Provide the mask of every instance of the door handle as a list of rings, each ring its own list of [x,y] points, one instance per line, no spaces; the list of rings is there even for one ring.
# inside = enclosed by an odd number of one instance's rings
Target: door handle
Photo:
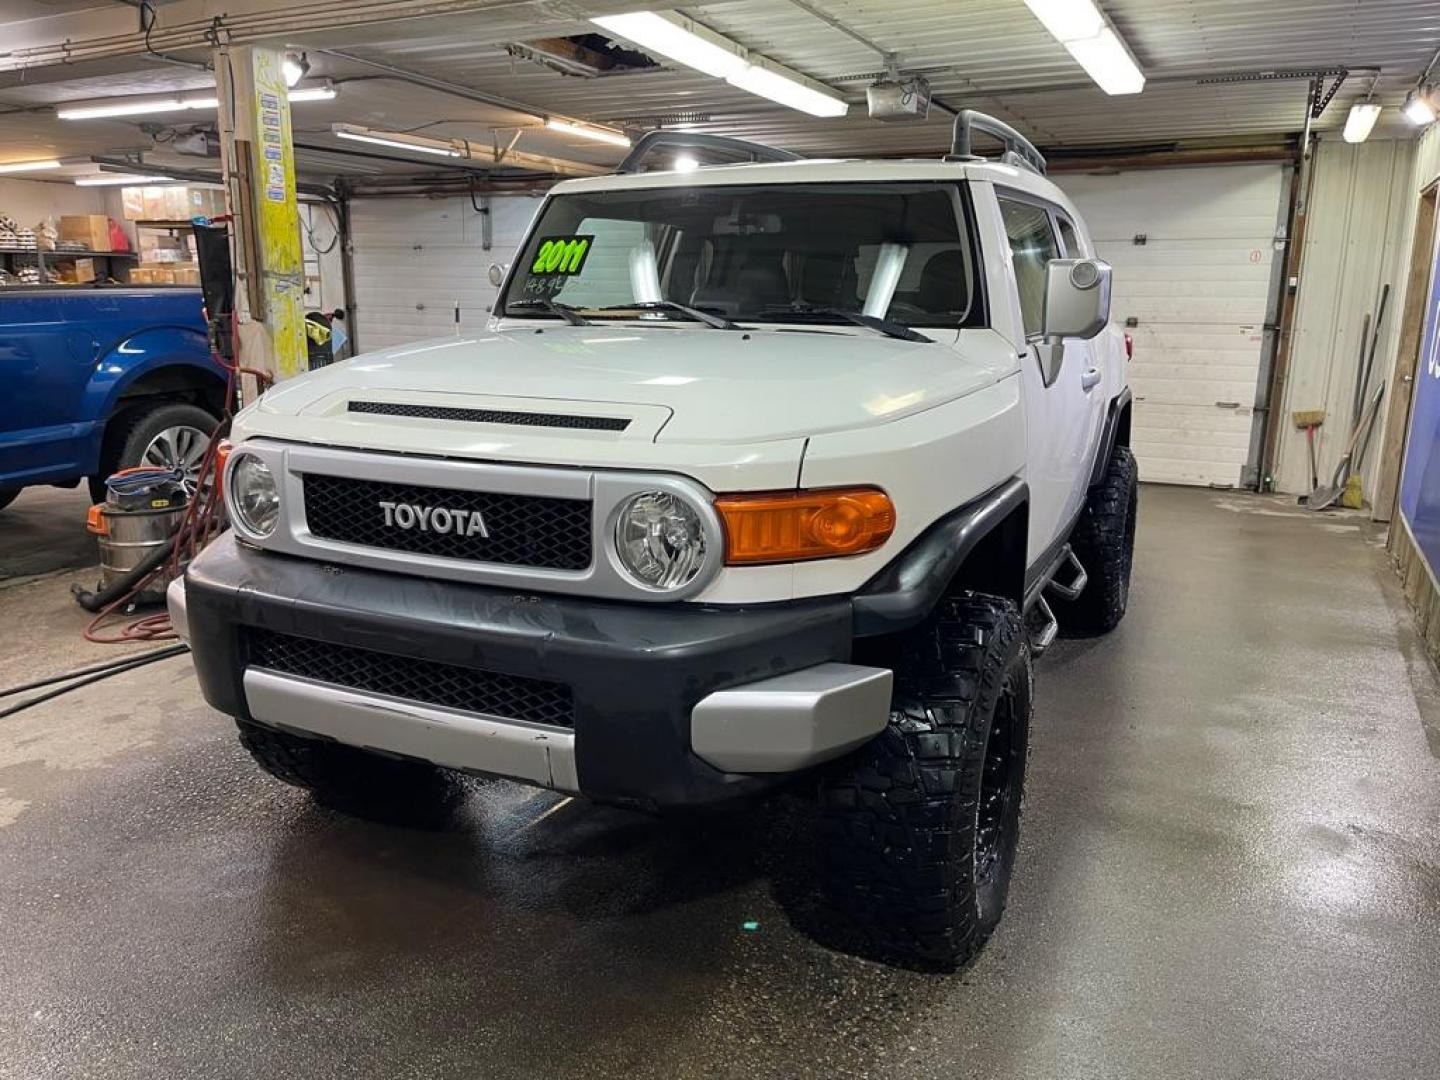
[[[1081,389],[1087,393],[1100,384],[1102,378],[1101,373],[1098,368],[1091,367],[1084,370],[1081,375]]]

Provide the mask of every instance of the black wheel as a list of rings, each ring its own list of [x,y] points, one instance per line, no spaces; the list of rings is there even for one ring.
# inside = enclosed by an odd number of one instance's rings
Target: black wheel
[[[398,759],[320,739],[304,738],[238,719],[239,741],[263,769],[282,781],[308,790],[317,802],[331,809],[373,821],[425,828],[440,828],[450,821],[463,798],[464,790],[459,778],[448,771],[421,761]]]
[[[822,780],[821,797],[830,900],[874,955],[925,969],[952,970],[972,958],[990,937],[1003,913],[1016,854],[1032,704],[1032,670],[1028,640],[1019,611],[1010,600],[971,594],[948,601],[906,647],[897,669],[888,729]]]
[[[15,500],[23,489],[19,487],[0,487],[0,510],[2,510]]]
[[[1138,471],[1132,452],[1126,447],[1115,447],[1103,478],[1089,493],[1087,501],[1070,539],[1072,548],[1088,577],[1088,583],[1078,598],[1070,602],[1051,596],[1052,608],[1063,634],[1068,637],[1090,637],[1107,633],[1116,627],[1126,613],[1133,560],[1137,510]]]
[[[137,466],[181,467],[186,470],[187,487],[193,492],[199,480],[199,469],[218,421],[207,411],[197,406],[178,402],[162,402],[135,406],[116,416],[107,429],[99,472],[90,479],[91,496],[97,503],[105,499],[105,480],[116,471]]]

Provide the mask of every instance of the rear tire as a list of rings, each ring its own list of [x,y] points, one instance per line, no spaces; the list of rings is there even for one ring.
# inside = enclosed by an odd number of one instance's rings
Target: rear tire
[[[1032,703],[1031,655],[1023,620],[1011,600],[970,593],[948,601],[904,649],[904,658],[896,670],[890,722],[885,731],[839,766],[822,784],[821,795],[830,902],[860,936],[863,950],[881,958],[931,970],[952,970],[974,958],[993,932],[1003,914],[1016,853]]]
[[[1088,577],[1088,583],[1078,598],[1070,602],[1051,596],[1052,608],[1064,637],[1092,637],[1108,633],[1119,624],[1127,609],[1134,548],[1137,510],[1138,472],[1134,456],[1128,447],[1115,447],[1102,480],[1092,488],[1069,542]]]
[[[165,433],[176,431],[186,433],[184,443],[176,447],[180,453],[178,463],[199,465],[199,459],[193,452],[195,447],[194,432],[204,436],[199,440],[200,457],[218,423],[217,419],[204,409],[189,403],[170,401],[137,405],[117,415],[111,422],[106,432],[98,473],[88,481],[93,502],[103,502],[106,495],[105,481],[116,471],[146,464],[161,464],[160,460],[147,460],[147,451]]]
[[[328,741],[297,736],[238,719],[239,741],[263,769],[277,779],[308,790],[317,803],[345,814],[383,823],[435,829],[443,827],[452,819],[464,797],[463,785],[453,773],[424,762],[394,758]]]

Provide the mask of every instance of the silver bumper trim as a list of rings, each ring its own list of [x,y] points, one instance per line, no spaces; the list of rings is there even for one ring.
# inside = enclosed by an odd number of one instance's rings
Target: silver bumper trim
[[[190,639],[186,600],[185,583],[183,577],[177,577],[170,582],[166,589],[166,600],[168,613],[173,630],[182,642],[189,643]]]
[[[437,707],[276,673],[252,667],[244,673],[243,683],[250,714],[259,722],[302,733],[329,737],[343,744],[422,759],[441,766],[509,777],[565,792],[578,792],[574,734],[566,730]]]
[[[892,682],[891,670],[827,662],[800,671],[713,693],[698,702],[691,714],[691,747],[700,758],[722,771],[742,773],[790,772],[837,757],[875,737],[888,722]]]

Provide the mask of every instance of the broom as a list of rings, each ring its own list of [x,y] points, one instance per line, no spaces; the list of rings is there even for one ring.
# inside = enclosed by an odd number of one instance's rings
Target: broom
[[[1318,471],[1317,454],[1315,442],[1315,431],[1323,422],[1327,413],[1323,410],[1298,411],[1291,414],[1296,429],[1306,431],[1312,477],[1311,492],[1315,491],[1318,487]]]

